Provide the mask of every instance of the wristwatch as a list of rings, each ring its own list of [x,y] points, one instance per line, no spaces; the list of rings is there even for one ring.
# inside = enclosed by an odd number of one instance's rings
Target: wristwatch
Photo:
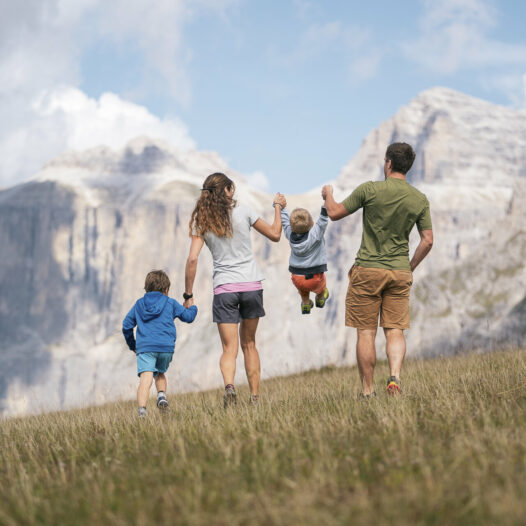
[[[188,294],[185,292],[184,291],[183,296],[184,300],[187,300],[193,298],[193,293]]]

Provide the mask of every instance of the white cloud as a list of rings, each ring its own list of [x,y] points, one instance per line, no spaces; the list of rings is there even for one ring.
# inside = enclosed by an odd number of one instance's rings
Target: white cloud
[[[489,91],[498,91],[505,94],[510,101],[513,107],[521,109],[526,108],[526,74],[516,72],[518,73],[508,73],[489,75],[482,75],[480,81],[483,87]]]
[[[252,186],[264,192],[268,192],[270,188],[270,182],[266,176],[262,171],[256,171],[252,173],[244,176],[248,183]]]
[[[39,116],[44,119],[60,120],[67,146],[67,148],[80,150],[100,144],[106,145],[113,148],[120,148],[132,138],[141,135],[164,139],[183,149],[195,148],[194,142],[189,138],[186,127],[179,121],[175,119],[161,119],[151,113],[144,107],[124,100],[112,93],[105,93],[97,100],[88,97],[80,90],[66,87],[45,93],[36,101],[34,107]]]
[[[0,21],[0,148],[0,185],[19,181],[33,174],[41,164],[65,148],[90,146],[94,141],[105,142],[110,145],[120,143],[119,137],[130,137],[133,132],[142,135],[149,133],[169,140],[179,146],[192,144],[183,125],[175,119],[159,119],[140,106],[129,103],[114,95],[106,94],[97,101],[88,98],[82,92],[71,89],[80,86],[82,53],[100,37],[117,45],[135,44],[141,51],[145,62],[145,84],[153,71],[165,80],[171,95],[181,100],[189,100],[191,87],[185,72],[191,53],[183,44],[182,35],[186,24],[202,12],[224,15],[226,9],[238,0],[156,0],[155,4],[140,1],[114,0],[108,3],[101,0],[26,0],[22,2],[5,2]]]
[[[161,74],[168,86],[171,95],[186,103],[191,98],[191,84],[185,71],[192,57],[191,50],[184,45],[183,35],[185,25],[194,19],[198,14],[211,13],[220,17],[225,15],[227,9],[239,0],[156,0],[154,4],[142,1],[116,0],[109,2],[98,0],[100,7],[97,11],[98,25],[102,35],[114,41],[125,45],[131,41],[141,49],[150,69]]]
[[[472,69],[484,67],[498,67],[514,65],[526,66],[526,45],[508,43],[492,39],[488,34],[498,21],[498,14],[492,5],[483,0],[425,0],[424,5],[424,12],[419,24],[419,35],[414,39],[410,39],[401,46],[407,58],[434,72],[442,74],[451,74],[463,69]]]
[[[286,67],[308,64],[325,57],[330,54],[342,54],[342,62],[349,64],[349,78],[352,85],[375,76],[381,60],[385,54],[383,50],[373,42],[373,36],[369,28],[346,24],[336,21],[329,22],[312,24],[301,34],[296,44],[291,51],[274,50],[273,55],[276,62]]]
[[[378,70],[380,62],[384,55],[384,52],[379,48],[372,48],[351,62],[349,71],[350,75],[350,80],[352,84],[372,78],[375,76]]]
[[[459,72],[470,71],[478,78],[481,86],[490,91],[497,91],[505,94],[513,106],[520,107],[525,105],[526,100],[523,92],[522,79],[526,66],[526,42],[512,43],[497,39],[491,36],[491,32],[498,24],[500,14],[494,4],[484,0],[425,0],[423,14],[419,22],[417,34],[414,39],[409,39],[400,46],[406,59],[418,64],[426,70],[439,75],[453,75]]]
[[[311,1],[307,0],[293,0],[293,5],[296,11],[297,15],[301,18],[306,18],[313,8],[313,5]]]
[[[106,145],[115,149],[123,147],[129,140],[142,135],[162,139],[181,149],[190,149],[195,147],[183,123],[175,119],[161,119],[151,113],[144,107],[124,100],[112,93],[105,93],[97,100],[87,97],[81,90],[71,87],[61,87],[43,93],[33,102],[31,117],[9,133],[0,144],[0,158],[1,174],[12,174],[3,178],[3,183],[11,183],[34,173],[48,160],[66,150],[82,150],[101,145]]]

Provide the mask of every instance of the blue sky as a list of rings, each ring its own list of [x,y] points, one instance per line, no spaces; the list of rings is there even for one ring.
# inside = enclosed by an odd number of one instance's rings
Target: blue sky
[[[11,25],[19,23],[28,36],[35,37],[41,49],[33,49],[19,33],[0,39],[0,60],[14,65],[12,55],[26,57],[29,64],[49,62],[44,77],[34,81],[37,87],[23,98],[14,83],[4,100],[17,93],[16,103],[38,109],[38,120],[32,119],[30,113],[13,127],[0,129],[0,144],[13,144],[14,131],[20,147],[45,130],[49,138],[49,115],[53,115],[52,130],[60,129],[61,140],[49,140],[35,156],[31,169],[47,156],[54,156],[60,149],[90,147],[90,141],[103,140],[114,147],[119,146],[119,129],[115,122],[111,132],[95,137],[81,134],[82,119],[103,118],[101,96],[109,91],[118,97],[120,111],[134,113],[128,133],[141,129],[142,109],[148,113],[144,131],[202,149],[217,151],[233,168],[245,174],[264,173],[270,191],[294,192],[309,189],[337,176],[343,165],[355,154],[366,134],[423,90],[440,84],[502,105],[526,107],[526,2],[478,0],[416,0],[356,2],[349,1],[161,0],[150,2],[114,0],[106,4],[98,0],[42,0],[34,16],[35,0],[27,0],[28,14],[21,10],[11,14]],[[6,170],[19,170],[8,181],[24,178],[28,169],[12,158]],[[77,90],[76,101],[97,106],[97,111],[78,111],[79,103],[72,103],[72,91],[65,97],[65,87]]]

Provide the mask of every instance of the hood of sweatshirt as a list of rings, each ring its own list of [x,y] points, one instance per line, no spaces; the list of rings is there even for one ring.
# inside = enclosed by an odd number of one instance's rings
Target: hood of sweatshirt
[[[136,306],[137,313],[143,321],[148,321],[159,316],[164,309],[168,300],[168,297],[160,292],[156,291],[146,293],[143,297],[137,301]]]
[[[298,234],[293,232],[292,231],[290,239],[291,248],[292,252],[298,255],[303,255],[308,252],[313,248],[308,244],[309,231],[302,234]]]

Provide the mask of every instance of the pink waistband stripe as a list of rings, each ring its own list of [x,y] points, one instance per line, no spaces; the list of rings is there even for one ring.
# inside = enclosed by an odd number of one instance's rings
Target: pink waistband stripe
[[[255,291],[263,289],[261,281],[253,281],[255,282],[232,283],[220,285],[214,289],[214,295],[225,293],[234,293]]]

